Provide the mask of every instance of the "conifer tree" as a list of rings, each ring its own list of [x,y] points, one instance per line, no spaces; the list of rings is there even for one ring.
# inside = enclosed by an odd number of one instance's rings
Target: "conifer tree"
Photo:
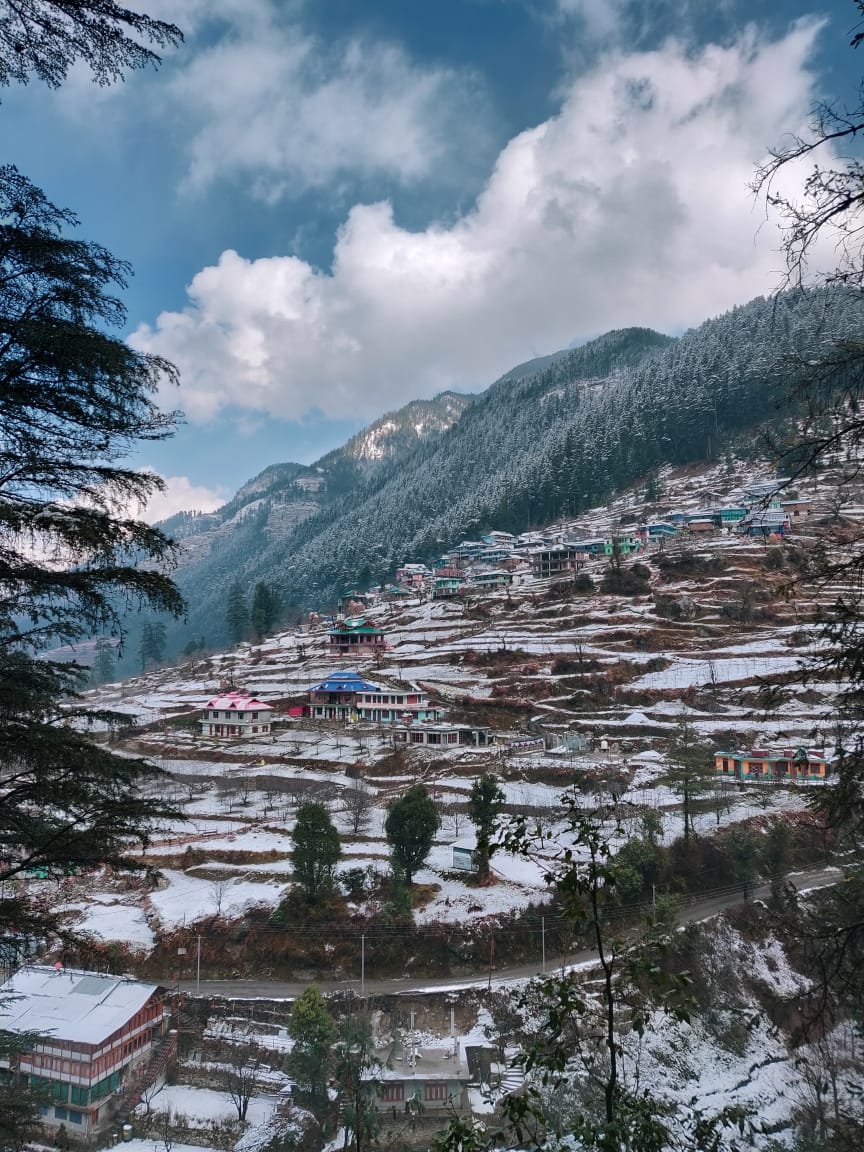
[[[341,847],[338,833],[324,805],[316,803],[305,803],[298,808],[294,829],[292,833],[294,875],[309,900],[314,900],[332,887],[334,871],[341,854]]]
[[[320,1104],[325,1099],[330,1070],[333,1060],[333,1048],[337,1036],[336,1027],[327,1009],[326,1002],[317,985],[311,983],[294,1005],[288,1030],[293,1046],[288,1059],[288,1071],[300,1089],[310,1097],[311,1102]]]
[[[489,876],[489,862],[494,849],[490,842],[495,822],[506,799],[495,775],[487,773],[474,781],[470,792],[468,809],[470,818],[476,829],[476,847],[475,854],[480,880],[486,880]]]
[[[414,874],[422,865],[431,849],[435,834],[440,826],[440,817],[424,785],[415,785],[390,805],[385,823],[385,832],[390,848],[395,873],[409,888],[412,883]]]
[[[0,945],[5,965],[61,929],[54,910],[8,884],[36,866],[59,878],[73,868],[134,866],[126,853],[145,840],[154,821],[178,815],[160,799],[164,774],[143,761],[117,757],[85,735],[88,722],[121,719],[81,708],[75,697],[88,672],[76,664],[35,658],[39,649],[100,633],[122,638],[122,614],[136,605],[177,614],[183,599],[162,569],[171,556],[171,541],[136,517],[151,494],[165,486],[157,476],[122,464],[137,442],[170,436],[176,417],[160,410],[155,398],[161,383],[176,380],[174,367],[160,358],[135,351],[113,332],[124,325],[125,311],[113,292],[125,286],[130,268],[99,245],[73,238],[75,215],[56,206],[12,165],[0,166]],[[74,62],[84,60],[100,84],[119,78],[126,69],[160,62],[148,43],[164,48],[183,39],[179,29],[106,0],[0,0],[0,86],[36,77],[57,88]],[[38,1100],[15,1073],[17,1057],[37,1038],[0,1031],[0,1054],[10,1071],[0,1079],[0,1148],[21,1149]]]
[[[249,621],[249,611],[242,582],[237,578],[232,584],[229,590],[226,611],[226,621],[231,643],[239,643],[244,637]]]

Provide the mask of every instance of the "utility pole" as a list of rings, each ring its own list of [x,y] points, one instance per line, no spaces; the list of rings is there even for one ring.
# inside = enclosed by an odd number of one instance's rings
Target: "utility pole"
[[[544,976],[546,973],[546,956],[545,933],[545,915],[541,919],[541,942],[542,964],[541,971]]]
[[[200,933],[197,937],[197,953],[196,976],[196,995],[200,995],[201,958],[201,937]]]
[[[365,998],[365,934],[361,934],[361,998]]]

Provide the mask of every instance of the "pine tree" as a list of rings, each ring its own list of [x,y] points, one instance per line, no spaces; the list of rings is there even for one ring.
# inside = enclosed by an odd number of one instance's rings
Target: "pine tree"
[[[102,636],[95,642],[94,659],[91,672],[91,678],[95,684],[103,684],[111,680],[115,666],[115,643],[107,637]]]
[[[164,622],[148,620],[143,624],[139,640],[139,655],[142,673],[151,664],[160,664],[164,656],[167,634],[167,630]]]
[[[308,1095],[311,1101],[320,1105],[325,1100],[336,1037],[336,1027],[327,1009],[326,1002],[317,985],[311,983],[295,1003],[288,1029],[293,1045],[288,1058],[288,1071],[303,1093]]]
[[[231,643],[239,643],[244,637],[249,621],[249,611],[243,586],[239,578],[234,581],[229,590],[226,611],[226,620]]]
[[[149,42],[161,48],[174,46],[183,41],[181,30],[173,25],[127,9],[109,0],[5,0],[0,6],[0,87],[15,82],[25,84],[34,76],[54,88],[59,86],[74,63],[81,61],[89,67],[95,81],[104,85],[122,79],[124,71],[159,65],[159,57],[145,42]]]
[[[678,720],[669,751],[670,768],[665,779],[681,799],[683,823],[683,838],[685,847],[689,847],[693,828],[693,817],[699,798],[705,791],[714,777],[709,750],[700,739],[688,721],[685,714]]]
[[[98,245],[71,238],[75,215],[57,207],[13,166],[0,166],[0,811],[0,943],[4,964],[59,929],[56,910],[8,885],[36,866],[59,878],[71,868],[136,867],[126,854],[157,821],[178,815],[158,797],[164,792],[163,773],[143,761],[117,757],[84,735],[90,721],[118,722],[120,718],[81,709],[75,696],[87,677],[87,669],[35,658],[38,649],[104,632],[122,639],[122,615],[134,604],[179,614],[183,599],[160,569],[172,552],[167,537],[134,517],[150,495],[165,486],[158,477],[121,464],[136,442],[170,436],[175,416],[160,411],[155,398],[162,381],[176,380],[176,371],[165,360],[134,351],[111,331],[123,326],[125,311],[112,292],[125,286],[130,268]],[[100,84],[119,78],[126,69],[160,62],[146,42],[166,47],[183,39],[178,28],[103,0],[0,0],[0,86],[37,77],[56,88],[76,61],[85,61]],[[37,1038],[0,1031],[0,1056],[11,1073],[0,1077],[0,1147],[18,1152],[35,1117],[38,1096],[15,1075],[16,1060]]]
[[[495,822],[505,801],[505,795],[495,775],[486,773],[475,781],[470,792],[468,809],[470,818],[476,829],[476,846],[475,855],[480,879],[485,881],[489,876],[489,862],[494,849],[490,841]]]
[[[412,884],[414,873],[421,867],[429,853],[440,825],[440,817],[424,785],[415,785],[389,806],[385,824],[385,832],[391,850],[394,872],[408,887]]]
[[[277,591],[262,580],[255,585],[250,616],[253,632],[259,641],[267,634],[272,632],[279,619],[282,609],[281,599]]]
[[[338,833],[324,805],[313,803],[305,803],[298,808],[294,829],[292,833],[294,874],[297,881],[302,887],[308,900],[314,900],[332,887],[335,866],[341,855],[341,847]]]

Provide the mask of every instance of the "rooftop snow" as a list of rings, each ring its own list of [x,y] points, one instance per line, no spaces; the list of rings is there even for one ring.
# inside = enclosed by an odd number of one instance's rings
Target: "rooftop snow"
[[[241,712],[252,710],[272,710],[272,706],[254,697],[244,693],[233,691],[216,696],[206,703],[205,708],[210,709],[235,710]]]
[[[100,1045],[132,1019],[159,987],[118,976],[99,975],[71,969],[56,969],[45,966],[28,966],[21,969],[0,987],[0,1021],[5,1029],[14,1032],[35,1032],[74,1042]]]

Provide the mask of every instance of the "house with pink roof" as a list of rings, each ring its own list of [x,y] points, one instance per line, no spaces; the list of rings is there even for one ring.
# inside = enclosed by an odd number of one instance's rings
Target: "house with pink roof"
[[[257,698],[241,691],[229,691],[216,696],[205,705],[200,723],[202,735],[220,738],[239,738],[267,736],[270,732],[273,707]]]

